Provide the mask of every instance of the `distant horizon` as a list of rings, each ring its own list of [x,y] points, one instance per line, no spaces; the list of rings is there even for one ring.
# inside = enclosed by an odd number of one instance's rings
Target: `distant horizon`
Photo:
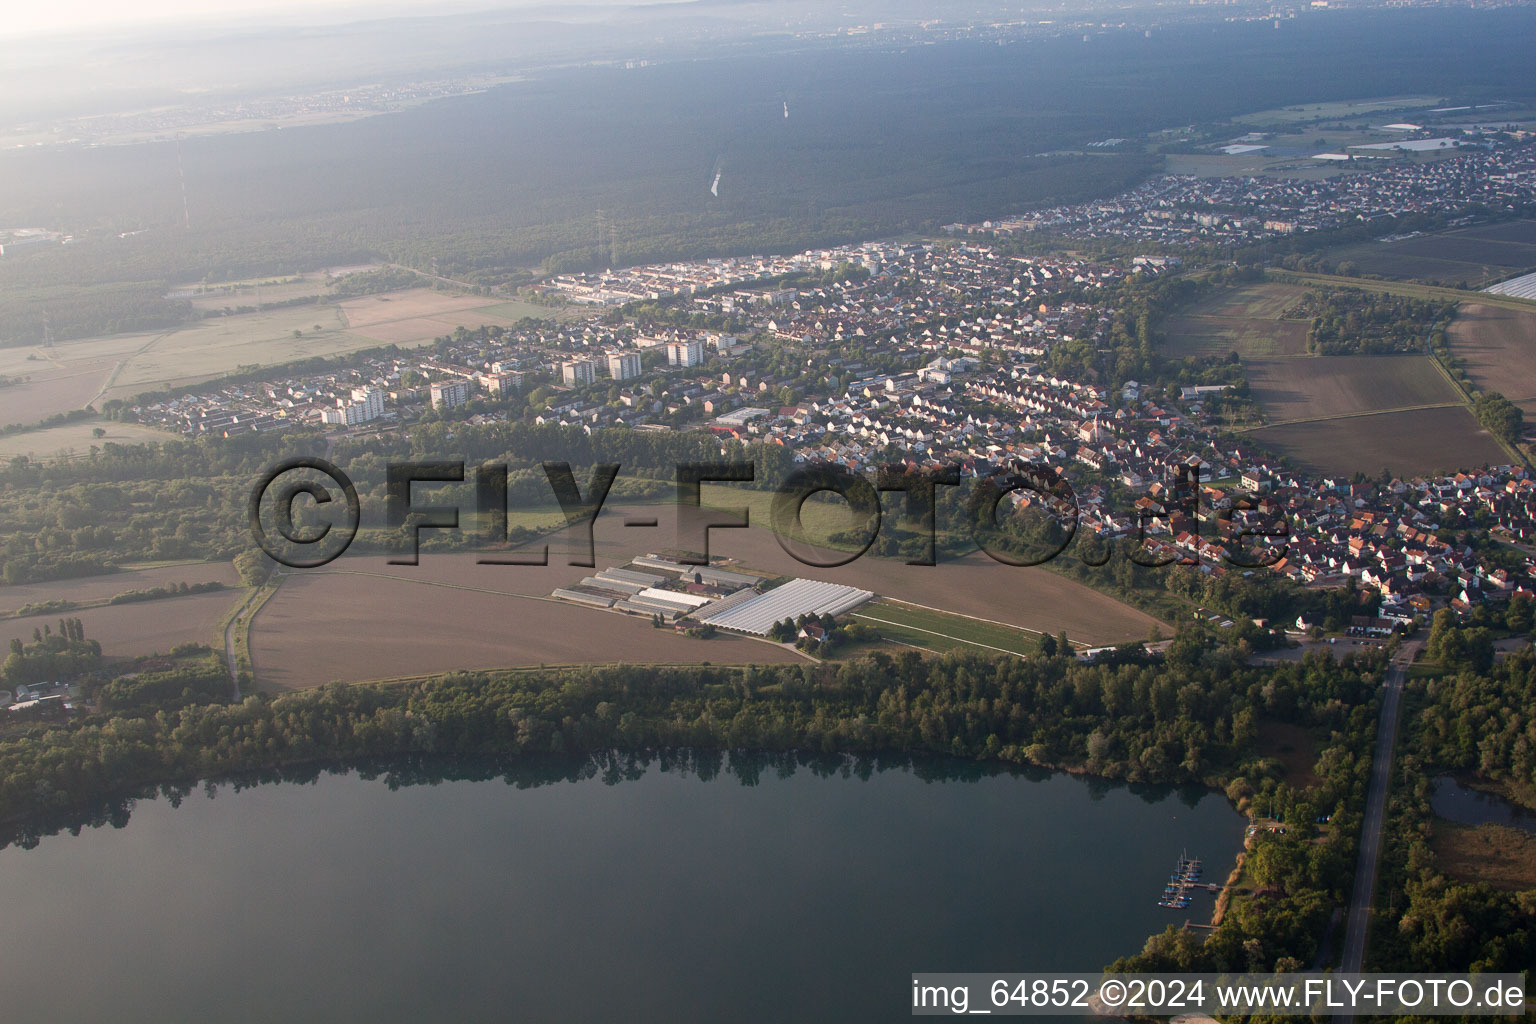
[[[117,29],[134,31],[247,24],[269,18],[284,26],[339,24],[383,18],[458,15],[514,9],[557,11],[574,7],[590,8],[655,6],[686,3],[692,0],[245,0],[236,0],[232,5],[212,6],[205,0],[150,0],[127,9],[101,0],[62,0],[56,4],[18,10],[0,24],[0,41],[12,41],[26,37],[87,35]]]

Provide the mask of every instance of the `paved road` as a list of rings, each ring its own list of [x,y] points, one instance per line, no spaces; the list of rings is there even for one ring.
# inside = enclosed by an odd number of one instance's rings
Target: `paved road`
[[[1417,644],[1406,646],[1396,659],[1386,678],[1360,843],[1354,887],[1348,911],[1341,967],[1341,972],[1359,972],[1362,967],[1370,909],[1374,889],[1399,716],[1405,677],[1405,666],[1411,663]]]

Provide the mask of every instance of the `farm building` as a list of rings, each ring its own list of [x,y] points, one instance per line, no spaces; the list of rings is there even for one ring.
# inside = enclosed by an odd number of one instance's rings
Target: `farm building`
[[[775,589],[735,605],[700,616],[700,620],[717,627],[762,636],[766,635],[775,624],[785,619],[795,620],[804,615],[841,614],[871,599],[874,593],[848,586],[807,579],[795,579]]]

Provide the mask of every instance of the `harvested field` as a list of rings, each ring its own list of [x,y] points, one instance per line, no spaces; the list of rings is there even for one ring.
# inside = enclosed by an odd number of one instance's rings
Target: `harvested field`
[[[178,565],[169,565],[74,579],[0,587],[0,612],[11,612],[26,605],[55,600],[67,600],[84,603],[109,599],[124,592],[185,583],[192,584],[218,581],[232,587],[240,585],[238,576],[231,562],[196,562]]]
[[[1405,355],[1327,356],[1255,361],[1249,376],[1253,397],[1263,405],[1269,422],[1275,424],[1302,419],[1325,418],[1438,404],[1460,404],[1461,395],[1427,356]]]
[[[0,388],[1,425],[32,424],[53,415],[83,408],[97,395],[113,364],[109,361],[86,361],[64,365],[42,360],[13,371],[26,378],[25,382]]]
[[[1427,472],[1509,461],[1506,451],[1466,412],[1461,394],[1428,357],[1419,355],[1315,356],[1306,355],[1307,322],[1278,319],[1308,290],[1304,285],[1269,281],[1222,291],[1166,322],[1167,352],[1174,356],[1222,356],[1235,350],[1245,360],[1252,398],[1262,406],[1268,425],[1248,434],[1314,470],[1333,473],[1378,472],[1385,466],[1399,473]],[[1531,373],[1532,395],[1536,400],[1536,372]]]
[[[212,317],[169,331],[117,335],[63,342],[52,348],[0,348],[0,376],[28,379],[27,383],[0,389],[0,424],[27,423],[112,398],[129,398],[146,391],[198,383],[249,365],[270,365],[311,357],[332,357],[387,343],[423,345],[461,325],[477,328],[481,323],[508,325],[517,319],[484,311],[499,303],[487,297],[459,296],[427,289],[410,290],[264,312]]]
[[[462,296],[421,288],[344,300],[338,308],[349,333],[378,343],[421,344],[453,331],[458,326],[475,327],[485,324],[508,326],[518,317],[502,317],[491,312],[491,308],[501,304],[482,296]]]
[[[22,433],[0,436],[0,458],[8,459],[18,455],[24,455],[37,460],[85,456],[92,445],[100,446],[106,443],[127,444],[157,443],[176,438],[175,434],[136,424],[115,422],[108,420],[87,420],[61,426]],[[97,438],[92,431],[98,428],[105,430],[104,436]]]
[[[494,300],[481,296],[457,295],[426,288],[416,288],[403,291],[366,295],[344,300],[338,305],[346,317],[349,328],[357,329],[374,325],[421,317],[427,317],[460,312],[467,309],[481,308],[496,304]]]
[[[1477,424],[1470,412],[1463,405],[1413,411],[1301,422],[1251,431],[1249,437],[1279,451],[1315,472],[1347,475],[1359,470],[1373,475],[1385,467],[1400,475],[1446,472],[1486,464],[1506,464],[1510,458],[1500,444]]]
[[[103,398],[128,398],[148,390],[191,384],[227,373],[243,365],[267,365],[316,356],[334,356],[367,347],[372,343],[342,334],[343,323],[334,307],[308,306],[271,312],[216,318],[160,335],[139,337],[139,345],[121,354],[122,364],[109,380]],[[102,346],[117,344],[120,339],[105,339]],[[324,328],[317,334],[313,328],[317,323]],[[294,329],[302,332],[301,337],[293,337]]]
[[[1188,311],[1193,315],[1224,318],[1277,319],[1303,296],[1306,289],[1294,285],[1271,282],[1261,282],[1224,289]]]
[[[1307,324],[1299,321],[1181,316],[1169,317],[1167,328],[1169,344],[1166,350],[1175,357],[1223,357],[1233,351],[1249,361],[1260,358],[1306,355]]]
[[[741,638],[689,639],[653,629],[645,619],[541,600],[557,587],[574,583],[592,570],[566,565],[564,541],[555,539],[547,567],[478,565],[473,554],[423,555],[418,567],[389,566],[385,557],[346,557],[322,569],[294,573],[252,621],[251,644],[258,686],[294,689],[335,679],[356,680],[466,668],[566,662],[733,662],[780,661],[798,656],[781,648]],[[784,552],[763,522],[748,529],[710,531],[711,554],[732,558],[747,568],[853,585],[880,594],[1034,630],[1067,631],[1075,639],[1094,644],[1143,639],[1158,622],[1151,617],[1081,585],[1041,569],[1012,569],[978,554],[929,568],[865,557],[838,568],[805,567]],[[606,508],[594,530],[597,567],[621,564],[636,554],[696,545],[695,539],[678,537],[676,508],[664,505]],[[630,515],[658,518],[655,530],[627,529],[621,524]]]
[[[56,627],[61,614],[76,617],[82,621],[87,638],[99,641],[106,657],[133,657],[168,652],[177,645],[188,642],[205,643],[218,649],[223,645],[219,632],[220,619],[244,596],[244,591],[216,591],[207,593],[0,621],[0,643],[7,643],[12,636],[30,642],[33,630],[45,625]]]
[[[495,592],[501,582],[512,582],[517,591],[542,588],[521,585],[527,578],[546,576],[541,570],[475,565],[473,557],[455,554],[422,560],[437,576],[463,582],[423,585],[409,567],[387,566],[382,559],[343,559],[346,569],[311,571],[285,580],[278,593],[263,606],[252,623],[251,649],[258,685],[269,690],[297,689],[332,681],[357,681],[406,675],[541,664],[596,663],[781,663],[801,660],[798,654],[781,646],[723,633],[705,641],[654,628],[645,617],[620,615],[536,596],[518,596],[510,589]]]
[[[1505,308],[1470,303],[1462,307],[1449,333],[1453,352],[1464,364],[1473,381],[1482,389],[1499,391],[1524,409],[1528,417],[1536,414],[1536,312],[1524,313]]]
[[[1475,236],[1489,241],[1512,242],[1530,245],[1536,248],[1536,219],[1521,219],[1463,229],[1454,233],[1464,236]]]

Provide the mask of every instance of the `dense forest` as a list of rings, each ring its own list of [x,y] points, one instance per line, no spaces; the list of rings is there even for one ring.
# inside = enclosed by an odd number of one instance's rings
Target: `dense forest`
[[[179,146],[190,225],[184,222],[177,145],[169,142],[89,148],[37,147],[0,153],[0,223],[38,226],[71,234],[73,243],[0,260],[0,344],[36,342],[47,317],[57,338],[166,326],[184,311],[164,297],[168,284],[270,276],[386,258],[487,287],[514,287],[544,272],[733,253],[792,250],[968,221],[1114,193],[1161,169],[1161,155],[1141,149],[1084,150],[1087,143],[1298,103],[1368,95],[1506,95],[1527,65],[1534,29],[1515,12],[1491,11],[1448,32],[1441,12],[1360,13],[1288,22],[1281,33],[1265,22],[1215,22],[1211,34],[1105,31],[1089,42],[1050,40],[1004,46],[969,40],[889,50],[815,47],[789,54],[737,53],[728,70],[716,61],[681,61],[634,69],[584,67],[384,117],[337,125],[187,139]],[[718,197],[709,192],[715,167],[723,173]]]
[[[1536,767],[1530,752],[1536,739],[1530,709],[1536,706],[1536,655],[1529,646],[1498,666],[1479,665],[1480,638],[1452,636],[1459,631],[1487,630],[1485,626],[1455,626],[1446,619],[1437,624],[1437,653],[1448,673],[1410,690],[1403,726],[1407,736],[1394,779],[1366,968],[1384,971],[1523,971],[1536,959],[1536,889],[1512,890],[1449,875],[1434,846],[1437,833],[1449,827],[1430,810],[1430,793],[1439,772],[1464,771],[1529,795]],[[1330,854],[1333,836],[1320,843],[1290,836],[1263,838],[1246,858],[1253,877],[1283,895],[1271,905],[1309,921],[1305,928],[1323,929],[1329,908],[1346,904],[1353,864]],[[1236,920],[1225,921],[1203,944],[1195,934],[1171,930],[1150,940],[1142,953],[1118,962],[1117,967],[1134,970],[1234,970],[1303,969],[1309,962],[1296,946],[1278,961],[1270,962],[1271,947],[1248,937],[1241,919],[1263,900],[1240,903]],[[1333,786],[1341,767],[1327,750],[1319,757],[1317,773]],[[1363,728],[1343,750],[1369,751],[1370,729]],[[1352,761],[1344,776],[1358,778],[1361,762]]]
[[[0,818],[10,820],[163,781],[240,772],[288,763],[405,753],[563,753],[674,748],[930,753],[1079,768],[1116,778],[1157,782],[1232,782],[1234,799],[1298,800],[1255,753],[1255,730],[1261,717],[1338,730],[1367,709],[1379,666],[1369,660],[1338,666],[1315,660],[1274,671],[1243,668],[1230,651],[1209,648],[1193,633],[1176,643],[1166,664],[1083,665],[1067,652],[1026,661],[957,655],[925,660],[915,652],[823,665],[765,666],[742,669],[601,667],[497,673],[459,673],[424,682],[375,686],[331,686],[231,705],[210,701],[170,709],[150,701],[72,726],[40,729],[0,743]],[[1319,797],[1331,809],[1348,792]],[[202,673],[195,661],[186,678]]]
[[[1402,970],[1425,964],[1472,970],[1527,970],[1536,959],[1536,889],[1513,890],[1454,876],[1438,853],[1440,833],[1455,830],[1431,811],[1429,796],[1438,776],[1448,772],[1464,773],[1529,802],[1536,793],[1536,652],[1528,646],[1495,665],[1487,640],[1488,624],[1455,624],[1444,617],[1437,621],[1431,639],[1443,674],[1427,679],[1421,691],[1411,686],[1404,714],[1406,745],[1389,812],[1371,956],[1379,970]],[[1514,612],[1529,629],[1529,606]]]

